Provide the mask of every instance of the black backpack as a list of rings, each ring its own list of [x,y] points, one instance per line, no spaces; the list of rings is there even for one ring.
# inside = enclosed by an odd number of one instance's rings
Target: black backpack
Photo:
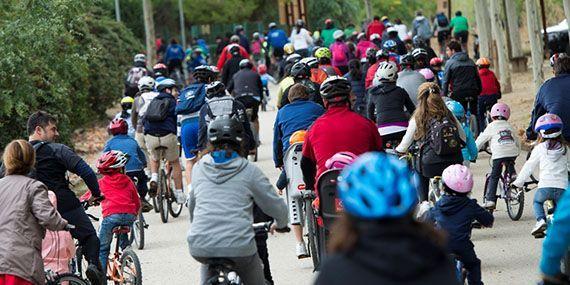
[[[455,122],[455,121],[445,116],[442,120],[437,120],[433,119],[430,123],[430,127],[428,131],[427,142],[430,148],[438,155],[450,155],[460,153],[464,143],[460,137],[458,127]]]
[[[144,118],[150,122],[162,122],[168,117],[169,113],[170,106],[171,100],[167,97],[155,97],[149,104],[147,108],[145,113]]]
[[[448,18],[443,14],[439,14],[436,16],[437,22],[439,27],[443,28],[448,26],[449,24]]]

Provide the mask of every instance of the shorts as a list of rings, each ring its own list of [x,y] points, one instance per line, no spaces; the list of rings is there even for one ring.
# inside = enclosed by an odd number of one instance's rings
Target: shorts
[[[253,111],[250,118],[250,122],[254,122],[257,120],[258,116],[259,107],[260,103],[254,96],[248,96],[241,96],[236,98],[236,100],[243,104],[247,112],[247,109],[252,109]]]
[[[454,35],[455,39],[459,41],[463,44],[467,43],[468,39],[468,35],[469,35],[468,31],[459,31],[461,32],[454,33]]]
[[[181,144],[184,151],[184,155],[186,159],[194,159],[196,156],[196,152],[198,143],[199,127],[199,118],[192,118],[183,120],[181,128]]]
[[[167,161],[171,162],[175,161],[179,159],[179,151],[177,137],[175,134],[169,134],[164,136],[160,137],[149,135],[145,135],[146,146],[150,154],[152,160],[157,161],[159,160],[161,153],[155,148],[160,147],[166,147],[166,150],[164,152],[164,157]]]

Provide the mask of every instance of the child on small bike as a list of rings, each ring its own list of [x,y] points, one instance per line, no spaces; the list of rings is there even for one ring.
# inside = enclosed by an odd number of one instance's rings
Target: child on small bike
[[[482,57],[477,60],[476,64],[478,68],[478,73],[481,80],[482,89],[477,102],[478,106],[477,111],[478,126],[480,126],[480,131],[485,125],[485,115],[486,111],[490,109],[493,105],[497,103],[498,99],[501,99],[501,87],[499,82],[493,71],[489,69],[491,63],[489,59],[484,57]]]
[[[476,141],[477,149],[481,149],[488,141],[492,154],[492,167],[490,175],[490,179],[486,191],[484,207],[491,210],[495,208],[497,199],[496,195],[498,182],[504,165],[506,166],[508,173],[515,174],[514,164],[516,159],[520,152],[520,143],[514,127],[507,121],[510,116],[510,109],[508,105],[504,103],[496,103],[491,109],[490,114],[493,120],[478,137]]]
[[[538,145],[533,149],[530,157],[524,165],[518,177],[512,184],[517,187],[522,187],[524,183],[530,176],[538,165],[540,168],[540,175],[537,190],[534,197],[533,208],[537,222],[531,233],[534,237],[543,237],[547,226],[545,213],[543,205],[545,201],[549,200],[558,201],[568,186],[568,172],[567,167],[570,157],[570,153],[565,141],[561,135],[562,130],[564,126],[561,118],[554,114],[545,114],[538,119],[535,125],[535,132],[539,134]]]
[[[470,127],[466,122],[465,114],[465,110],[462,105],[458,102],[450,99],[446,103],[447,108],[451,111],[454,116],[458,119],[463,127],[466,137],[466,146],[462,149],[463,159],[464,159],[463,164],[468,167],[469,167],[471,161],[475,161],[478,155],[478,151],[473,134],[471,131]]]
[[[58,274],[69,273],[69,263],[71,259],[75,254],[76,249],[71,234],[67,231],[55,231],[47,230],[44,238],[42,241],[42,257],[45,270],[50,270]],[[57,199],[55,193],[51,191],[48,191],[48,197],[54,208],[57,208]]]
[[[125,169],[128,159],[127,155],[120,151],[112,150],[104,153],[97,161],[97,169],[103,176],[99,181],[101,192],[105,197],[101,204],[103,220],[102,220],[99,231],[100,247],[100,253],[99,257],[103,269],[106,270],[108,257],[113,236],[112,229],[118,226],[132,226],[139,212],[141,205],[140,199],[135,186],[130,177],[124,174]],[[121,234],[119,239],[121,248],[124,249],[129,246],[129,242],[127,234]]]

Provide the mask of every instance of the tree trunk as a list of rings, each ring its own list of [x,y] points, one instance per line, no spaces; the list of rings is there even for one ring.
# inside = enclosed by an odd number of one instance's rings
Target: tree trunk
[[[479,40],[479,44],[480,56],[483,57],[492,58],[492,52],[491,54],[492,46],[491,44],[492,38],[490,23],[491,22],[488,7],[488,0],[475,0],[474,6],[475,6],[477,29]]]
[[[117,22],[121,22],[120,7],[119,0],[115,0],[115,8],[116,20]]]
[[[570,27],[570,0],[563,0],[565,15],[567,23],[568,26]],[[570,28],[569,29],[569,41],[570,39]]]
[[[508,33],[510,42],[511,54],[512,58],[517,58],[523,56],[521,45],[521,41],[520,36],[518,19],[519,19],[516,9],[516,5],[514,0],[505,0],[506,11],[508,24]]]
[[[544,76],[542,68],[543,60],[543,44],[541,39],[541,35],[539,17],[535,0],[525,0],[527,16],[527,22],[529,38],[531,45],[532,66],[535,89],[535,91],[539,89],[542,84],[544,80]]]
[[[367,20],[371,20],[372,18],[372,12],[370,0],[364,0],[365,9],[366,13]]]
[[[155,41],[156,37],[155,36],[154,23],[153,16],[152,5],[150,0],[143,0],[143,10],[145,33],[146,46],[147,60],[147,66],[152,66],[156,63]]]
[[[490,9],[492,21],[491,20],[493,33],[497,45],[498,61],[500,80],[501,86],[503,93],[508,93],[512,92],[511,77],[509,65],[507,45],[506,44],[506,36],[504,31],[503,22],[504,18],[503,13],[501,13],[502,0],[490,0]]]
[[[183,5],[182,0],[178,0],[180,24],[181,42],[182,47],[185,49],[186,49],[186,43],[185,24],[184,16]]]

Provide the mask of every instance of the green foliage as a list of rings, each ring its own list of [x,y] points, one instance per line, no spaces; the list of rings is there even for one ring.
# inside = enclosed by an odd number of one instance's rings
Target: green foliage
[[[107,108],[120,98],[122,91],[122,80],[135,50],[142,50],[142,46],[126,28],[101,14],[100,10],[90,1],[60,0],[31,0],[27,1],[15,1],[3,15],[9,19],[0,23],[0,48],[3,52],[0,63],[0,145],[6,144],[9,140],[25,136],[26,119],[32,111],[43,109],[57,116],[64,141],[68,139],[72,130],[104,116]]]
[[[337,27],[342,27],[350,23],[357,25],[359,24],[359,19],[364,19],[364,17],[359,17],[359,12],[364,10],[363,1],[359,0],[307,0],[308,7],[307,12],[308,12],[310,28],[313,29],[324,27],[324,21],[328,18],[333,19]]]
[[[415,12],[418,10],[422,10],[427,17],[431,17],[435,15],[437,6],[437,1],[428,1],[406,0],[371,0],[372,12],[373,16],[377,15],[381,17],[385,15],[389,17],[392,21],[397,18],[401,19],[403,23],[410,25],[415,16]],[[365,11],[363,11],[362,17],[365,18]],[[453,1],[453,3],[462,2],[460,1]]]

